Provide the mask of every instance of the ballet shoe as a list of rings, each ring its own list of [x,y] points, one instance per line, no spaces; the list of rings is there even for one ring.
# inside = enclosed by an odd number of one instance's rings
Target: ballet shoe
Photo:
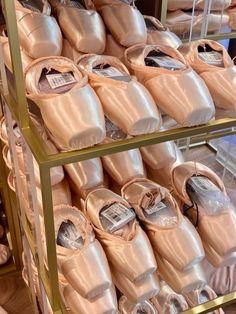
[[[113,265],[118,273],[122,273],[127,279],[135,284],[145,278],[149,275],[156,271],[156,264],[150,243],[146,235],[139,225],[131,208],[131,207],[123,198],[109,190],[104,188],[100,188],[89,193],[85,201],[84,211],[92,224],[98,239],[101,243],[108,259],[109,263]],[[112,221],[112,226],[108,223]],[[116,219],[117,215],[119,219]]]
[[[119,308],[120,314],[136,314],[140,313],[140,311],[146,314],[158,314],[157,310],[155,308],[152,303],[147,300],[144,301],[139,303],[134,303],[127,299],[128,298],[124,296],[120,296],[122,297],[119,300]]]
[[[182,0],[178,1],[174,0],[169,0],[168,3],[168,10],[171,11],[175,11],[180,9],[184,10],[188,10],[193,8],[193,0]],[[225,9],[230,6],[231,2],[230,0],[215,0],[217,1],[213,1],[211,5],[211,11],[221,11]],[[205,1],[203,0],[197,0],[195,5],[195,9],[200,10],[204,10],[205,5]]]
[[[112,285],[110,289],[105,290],[103,293],[93,300],[89,300],[84,298],[72,288],[66,281],[63,285],[63,288],[61,288],[63,297],[67,306],[69,307],[72,314],[79,314],[77,313],[84,314],[90,313],[103,314],[117,314],[117,300],[116,296],[115,287]]]
[[[69,150],[80,149],[94,145],[102,141],[105,136],[105,129],[104,114],[100,103],[92,88],[88,85],[87,76],[80,72],[74,62],[64,57],[49,57],[39,59],[33,62],[26,70],[25,77],[27,97],[34,102],[39,107],[46,127],[51,138],[58,147],[62,150]]]
[[[86,55],[77,60],[78,66],[88,75],[90,84],[94,89],[98,96],[102,104],[104,111],[106,117],[110,120],[124,132],[130,135],[137,135],[151,133],[158,130],[160,127],[160,116],[155,103],[148,91],[130,75],[128,70],[121,61],[114,57],[93,55]]]
[[[183,216],[175,200],[171,195],[168,190],[147,179],[135,179],[132,181],[127,183],[122,189],[122,197],[125,198],[134,209],[138,217],[141,221],[152,245],[155,252],[162,256],[162,259],[168,262],[179,271],[184,271],[190,269],[195,265],[201,262],[205,256],[200,237],[193,226],[188,219]]]
[[[15,0],[16,16],[20,45],[24,51],[28,55],[33,59],[49,56],[60,55],[62,48],[62,36],[61,31],[54,17],[50,16],[50,6],[47,0],[41,0],[36,3],[32,1],[21,1]]]
[[[104,178],[102,164],[100,158],[95,158],[93,159],[85,160],[80,162],[68,164],[64,165],[64,169],[65,169],[70,179],[70,185],[74,193],[81,198],[85,199],[88,193],[95,188],[100,187],[104,185]]]
[[[54,206],[55,235],[57,244],[56,247],[58,266],[60,272],[66,279],[69,284],[85,299],[91,300],[104,293],[104,291],[111,287],[112,282],[109,268],[106,257],[102,248],[98,241],[95,238],[91,225],[82,213],[77,208],[65,205]],[[45,236],[43,236],[43,243],[46,251]],[[42,224],[42,230],[44,230],[44,224]]]
[[[201,32],[202,26],[204,22],[204,16],[203,11],[195,11],[193,17],[191,12],[178,10],[173,12],[168,12],[166,21],[166,25],[169,29],[169,30],[182,38],[188,38],[190,33],[191,27],[192,24],[192,35],[198,38]],[[228,26],[229,20],[229,14],[223,14],[216,12],[211,12],[208,17],[208,26],[207,33],[212,34],[219,31],[219,27],[223,28]]]
[[[5,245],[1,244],[0,245],[0,265],[4,265],[9,259],[11,255],[11,253],[9,247]]]
[[[111,264],[110,266],[112,274],[112,277],[115,284],[119,291],[129,300],[134,303],[139,303],[152,298],[158,294],[160,289],[159,279],[156,273],[151,274],[142,280],[134,284],[134,283],[127,278],[124,274],[117,271],[115,267]]]
[[[186,162],[172,169],[172,183],[174,194],[180,199],[182,203],[190,207],[189,216],[192,221],[197,221],[196,224],[197,230],[202,240],[203,245],[205,249],[207,259],[216,267],[225,266],[225,262],[232,259],[231,252],[235,255],[236,251],[236,210],[228,197],[223,183],[219,177],[209,168],[202,164],[194,162]],[[183,204],[183,209],[185,208]]]
[[[217,298],[217,294],[214,291],[210,286],[206,285],[206,286],[202,288],[192,292],[184,294],[184,297],[191,308],[192,308],[199,305],[209,301]],[[224,314],[224,311],[220,308],[211,312],[211,314]]]
[[[184,297],[180,294],[175,293],[164,281],[161,281],[161,286],[160,293],[155,297],[151,299],[152,304],[154,305],[158,312],[159,313],[164,314],[179,313],[189,309],[189,307]]]
[[[124,54],[126,49],[127,48],[121,45],[113,38],[112,34],[109,34],[109,32],[106,36],[106,45],[104,53],[104,55],[112,56],[117,58],[122,62],[124,62]]]
[[[125,53],[126,63],[136,76],[141,83],[149,90],[159,108],[183,126],[194,126],[206,123],[214,117],[215,111],[214,104],[207,88],[203,80],[189,67],[181,54],[175,49],[167,46],[149,45],[137,45],[127,49]],[[168,94],[168,102],[166,96]],[[171,86],[175,86],[173,89]]]
[[[61,56],[65,57],[72,60],[72,61],[76,61],[77,59],[83,55],[83,53],[78,52],[69,42],[67,39],[63,38],[63,43]]]
[[[105,27],[102,20],[101,16],[93,9],[87,9],[79,3],[74,1],[61,3],[63,2],[56,0],[50,0],[52,7],[55,11],[60,27],[65,37],[71,45],[78,51],[84,53],[92,53],[101,54],[104,52],[106,39],[105,31]]]
[[[13,73],[13,69],[12,66],[10,49],[9,42],[7,37],[0,36],[0,41],[2,45],[3,51],[4,62],[8,70],[12,73]],[[25,70],[29,64],[34,60],[26,54],[20,46],[21,59],[22,63],[22,68],[24,72]]]
[[[226,49],[220,44],[215,41],[203,39],[192,43],[181,46],[179,50],[182,53],[189,64],[201,77],[205,82],[210,92],[216,106],[223,109],[236,111],[236,68],[233,61],[229,55]]]
[[[182,43],[182,42],[178,36],[172,32],[171,32],[165,27],[164,27],[158,19],[154,17],[144,15],[144,19],[146,24],[147,30],[147,44],[150,45],[154,45],[167,46],[175,48],[178,48]]]
[[[117,42],[123,46],[128,47],[137,44],[145,43],[147,38],[147,32],[143,16],[135,6],[134,1],[110,0],[93,0],[94,5],[102,17],[106,26],[109,30]],[[133,3],[133,5],[130,4]]]

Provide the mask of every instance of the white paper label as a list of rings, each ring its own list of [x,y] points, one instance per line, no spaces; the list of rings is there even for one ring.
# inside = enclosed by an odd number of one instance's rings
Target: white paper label
[[[167,207],[166,204],[162,203],[164,202],[158,202],[160,203],[155,203],[153,206],[149,207],[144,211],[148,214],[152,214],[160,211],[161,210],[166,208]]]
[[[102,216],[112,223],[113,227],[113,229],[115,228],[119,228],[121,227],[130,221],[135,218],[135,216],[134,212],[130,209],[126,207],[122,204],[118,203],[115,203],[113,204],[103,211],[101,212],[101,216]]]
[[[57,74],[50,74],[46,75],[47,80],[49,84],[52,89],[56,89],[56,88],[71,84],[72,83],[76,82],[76,80],[72,74],[70,73],[61,73]]]
[[[224,66],[223,59],[223,58],[222,54],[216,51],[213,51],[209,52],[200,52],[199,54],[199,58],[208,64],[211,65],[222,67]]]
[[[202,190],[207,191],[216,191],[217,189],[217,188],[209,179],[202,176],[195,176],[197,177],[192,177],[191,180],[196,186]]]
[[[168,69],[181,69],[185,67],[185,65],[181,62],[178,60],[172,58],[168,56],[163,57],[153,56],[149,56],[145,59],[150,60],[151,60],[158,64],[160,67]]]
[[[113,122],[106,117],[105,118],[105,123],[106,133],[107,137],[108,137],[114,140],[125,139],[127,136],[119,127],[112,123]]]
[[[108,67],[110,68],[98,69],[93,69],[94,72],[98,75],[107,77],[111,77],[124,76],[124,73],[123,73],[117,69],[113,67]]]
[[[14,127],[13,131],[14,129],[14,133],[17,138],[21,138],[22,134],[21,136],[20,128],[18,126]]]

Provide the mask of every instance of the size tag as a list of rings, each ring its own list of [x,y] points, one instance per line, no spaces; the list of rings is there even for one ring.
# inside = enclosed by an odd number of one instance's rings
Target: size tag
[[[149,56],[145,59],[148,61],[152,61],[156,63],[159,67],[165,68],[171,70],[178,70],[183,68],[186,66],[183,63],[178,60],[172,58],[168,56],[161,57],[157,56]]]
[[[133,211],[122,204],[118,203],[115,203],[113,204],[101,212],[101,217],[106,218],[111,225],[109,226],[108,227],[108,228],[111,232],[119,229],[129,222],[135,218],[135,215]]]
[[[106,136],[114,140],[123,139],[125,139],[127,136],[121,129],[114,124],[113,124],[111,120],[109,120],[106,116],[105,118],[105,124],[106,132]]]
[[[50,74],[46,75],[46,78],[49,84],[52,89],[56,89],[56,88],[71,84],[76,82],[76,80],[72,74],[70,73],[60,73],[58,74]]]
[[[124,73],[123,73],[114,67],[107,67],[109,68],[93,69],[93,72],[97,73],[96,74],[100,76],[111,77],[116,77],[125,76]]]
[[[199,52],[199,58],[206,63],[210,65],[212,65],[220,67],[224,67],[223,58],[222,54],[216,51],[212,51],[210,52]]]
[[[71,221],[67,220],[62,223],[59,229],[58,235],[57,238],[57,244],[62,246],[66,248],[72,249],[76,249],[81,248],[81,247],[83,244],[83,239],[80,233]]]
[[[196,186],[202,190],[205,191],[216,191],[218,190],[216,186],[207,178],[202,176],[195,176],[190,179],[195,185]]]
[[[167,209],[167,205],[162,202],[158,202],[157,204],[156,201],[154,205],[149,207],[145,209],[145,212],[150,215],[151,214],[158,212],[161,210],[165,209],[166,207]]]

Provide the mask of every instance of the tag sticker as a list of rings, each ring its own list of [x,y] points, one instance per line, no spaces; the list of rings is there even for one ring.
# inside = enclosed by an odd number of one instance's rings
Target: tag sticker
[[[124,76],[124,73],[123,73],[114,67],[107,67],[109,68],[97,69],[93,69],[93,73],[94,72],[98,75],[100,76],[111,77]]]
[[[161,57],[155,56],[148,56],[148,57],[144,59],[146,59],[146,61],[152,61],[154,62],[160,67],[171,70],[177,70],[182,69],[186,66],[183,63],[178,60],[172,58],[168,56]]]
[[[104,210],[100,213],[101,217],[102,217],[108,220],[108,221],[112,225],[108,226],[108,230],[111,232],[117,230],[135,218],[135,215],[132,209],[128,208],[122,204],[118,203],[115,203],[113,204]]]
[[[60,226],[57,238],[57,244],[62,246],[66,248],[72,249],[76,249],[81,248],[81,247],[83,244],[83,239],[80,233],[76,228],[72,222],[68,220],[66,220]]]
[[[156,200],[155,203],[153,206],[149,207],[146,209],[145,210],[146,213],[150,215],[151,214],[158,212],[161,210],[165,209],[166,207],[167,209],[167,205],[162,202],[156,203]]]
[[[50,74],[46,75],[46,78],[49,84],[52,89],[56,89],[56,88],[71,84],[76,82],[76,80],[72,74],[70,73],[60,73],[58,74]]]
[[[199,52],[199,58],[206,63],[210,65],[212,65],[220,67],[224,67],[223,58],[222,54],[216,51],[212,51],[210,52]]]
[[[208,178],[201,176],[194,176],[196,177],[192,177],[191,180],[196,186],[202,190],[207,191],[216,191],[217,189],[217,188]]]

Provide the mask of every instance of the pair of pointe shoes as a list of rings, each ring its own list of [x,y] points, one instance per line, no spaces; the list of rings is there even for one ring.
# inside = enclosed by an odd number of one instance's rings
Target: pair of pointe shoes
[[[180,9],[184,10],[188,10],[193,8],[193,0],[169,0],[168,3],[168,10],[171,11],[175,11]],[[211,9],[213,11],[220,11],[230,6],[231,2],[231,0],[215,0],[212,2]],[[199,10],[203,10],[205,5],[205,1],[203,0],[197,0],[195,5],[195,9]]]
[[[193,25],[193,35],[197,33],[197,37],[201,32],[202,26],[204,22],[204,16],[203,11],[195,11],[193,17],[191,12],[178,10],[173,12],[168,12],[166,22],[167,27],[174,33],[182,38],[189,36],[191,25]],[[208,17],[208,30],[207,28],[208,33],[213,33],[218,32],[220,27],[223,28],[229,25],[229,15],[225,13],[223,15],[219,12],[211,12]]]
[[[150,133],[158,130],[160,126],[160,116],[155,103],[148,91],[130,75],[126,67],[117,58],[92,55],[86,55],[79,60],[79,70],[74,62],[62,57],[46,58],[35,60],[27,69],[25,75],[27,97],[32,100],[37,104],[41,111],[42,116],[51,138],[60,150],[66,150],[79,149],[94,145],[103,141],[105,137],[105,125],[104,114],[125,132],[131,135],[136,135]],[[46,73],[46,69],[51,71]]]

